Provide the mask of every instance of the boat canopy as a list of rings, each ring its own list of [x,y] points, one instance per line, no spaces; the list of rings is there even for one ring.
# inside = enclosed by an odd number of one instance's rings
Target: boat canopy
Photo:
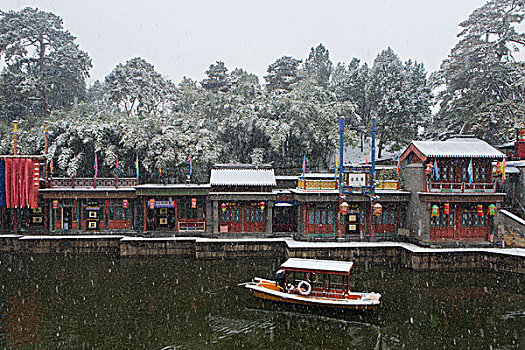
[[[287,270],[315,271],[330,273],[348,274],[352,268],[353,262],[342,261],[328,260],[306,259],[296,258],[291,258],[281,265],[281,268]]]

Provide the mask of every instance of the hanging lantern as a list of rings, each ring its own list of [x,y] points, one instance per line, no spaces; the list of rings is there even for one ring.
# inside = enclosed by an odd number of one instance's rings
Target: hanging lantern
[[[377,203],[373,206],[373,207],[375,215],[378,216],[380,216],[382,213],[382,208],[381,204]]]
[[[39,187],[40,171],[39,164],[40,163],[36,162],[34,164],[34,170],[33,174],[34,178],[34,187]]]
[[[450,208],[449,203],[444,203],[443,214],[445,215],[449,215],[450,211]]]
[[[341,209],[342,214],[347,214],[349,205],[348,204],[347,202],[342,202],[340,206],[340,211]]]
[[[53,209],[57,209],[58,208],[58,204],[59,204],[58,200],[53,200]]]
[[[191,198],[191,208],[197,208],[197,199],[195,198]]]
[[[437,205],[433,205],[432,207],[432,211],[431,213],[432,217],[437,217],[439,214],[439,207]]]
[[[265,207],[265,202],[261,201],[259,204],[260,206],[260,210],[263,211],[264,211]]]
[[[495,166],[495,173],[497,174],[501,174],[501,161],[497,161],[496,165]]]
[[[483,206],[481,205],[477,205],[477,215],[478,217],[482,217],[483,215]]]
[[[494,216],[496,211],[496,206],[494,204],[490,204],[488,208],[489,208],[489,214],[490,216]]]
[[[222,203],[221,206],[221,210],[222,208],[223,213],[226,212],[226,206],[227,208],[226,203]]]
[[[428,163],[426,167],[425,171],[427,175],[431,175],[433,171],[433,165],[430,163]]]
[[[129,204],[128,200],[124,199],[122,204],[123,208],[128,208]]]
[[[155,199],[153,198],[152,197],[149,201],[149,207],[150,209],[154,209],[155,207]]]

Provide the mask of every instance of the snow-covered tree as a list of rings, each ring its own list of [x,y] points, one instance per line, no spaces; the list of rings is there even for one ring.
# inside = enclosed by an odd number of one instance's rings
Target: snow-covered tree
[[[51,110],[71,105],[83,97],[85,93],[85,80],[91,67],[91,60],[86,52],[82,51],[75,42],[76,38],[63,28],[63,23],[61,18],[52,13],[27,7],[19,11],[0,12],[0,58],[4,67],[1,80],[3,85],[7,84],[12,94],[2,94],[2,101],[0,107],[14,118],[16,113],[22,113],[36,104],[40,109],[39,117],[47,118]]]
[[[231,86],[230,75],[228,74],[228,70],[225,65],[223,61],[218,61],[214,64],[211,64],[209,68],[206,72],[207,77],[201,81],[201,85],[204,89],[215,92],[225,92],[229,90]]]
[[[468,19],[460,23],[461,31],[458,35],[460,39],[447,58],[442,63],[440,68],[432,77],[435,86],[442,89],[438,96],[440,108],[436,121],[436,134],[465,132],[473,133],[490,141],[497,142],[503,141],[513,133],[515,127],[525,123],[524,113],[525,69],[523,61],[516,61],[515,55],[525,43],[525,35],[519,28],[525,15],[525,4],[518,0],[491,0],[471,14]]]
[[[118,64],[105,79],[104,87],[108,100],[129,116],[159,115],[169,107],[175,87],[171,81],[163,78],[159,73],[155,71],[154,66],[140,57],[136,57],[126,62],[126,64]]]
[[[299,66],[302,61],[288,56],[283,56],[268,66],[267,70],[268,74],[264,78],[267,82],[266,89],[270,92],[285,93],[291,91],[300,79],[299,74]]]
[[[302,70],[302,75],[307,78],[310,79],[320,86],[327,87],[330,81],[330,77],[333,69],[333,65],[329,57],[329,52],[322,43],[314,48],[312,46],[309,56],[305,61]]]
[[[430,113],[429,106],[430,93],[427,86],[424,69],[422,65],[410,62],[405,67],[399,58],[389,46],[377,56],[370,72],[370,77],[367,92],[370,110],[377,114],[378,153],[380,158],[384,148],[388,146],[393,150],[399,150],[416,137],[418,133],[418,127],[424,125]]]

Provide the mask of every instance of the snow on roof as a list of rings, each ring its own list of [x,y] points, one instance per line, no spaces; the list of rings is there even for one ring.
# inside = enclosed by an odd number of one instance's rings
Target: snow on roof
[[[249,168],[215,168],[211,170],[210,184],[215,186],[220,185],[225,186],[230,185],[243,186],[276,186],[276,181],[273,169]]]
[[[341,261],[324,260],[308,259],[295,258],[291,258],[281,265],[281,268],[286,269],[293,269],[321,271],[343,273],[349,273],[353,265],[353,262]]]
[[[484,141],[474,137],[469,136],[453,137],[445,141],[413,141],[412,144],[427,157],[445,157],[468,158],[487,158],[500,159],[505,158],[504,154]]]

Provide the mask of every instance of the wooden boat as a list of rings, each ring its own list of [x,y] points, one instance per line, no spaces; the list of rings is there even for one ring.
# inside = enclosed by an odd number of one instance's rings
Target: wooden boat
[[[250,282],[244,284],[245,288],[252,290],[254,296],[264,299],[294,304],[336,308],[359,309],[369,309],[378,306],[380,302],[381,294],[375,293],[366,293],[350,292],[349,287],[349,275],[354,262],[323,260],[291,258],[286,261],[275,275],[274,281],[256,277]]]

